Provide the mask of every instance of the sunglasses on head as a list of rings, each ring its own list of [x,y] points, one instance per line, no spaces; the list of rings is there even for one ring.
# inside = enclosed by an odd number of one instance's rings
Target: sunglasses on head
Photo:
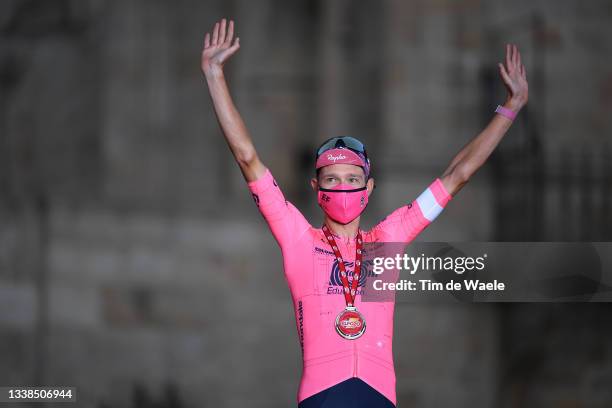
[[[354,151],[363,155],[365,159],[367,159],[367,155],[364,144],[358,140],[352,137],[348,136],[343,136],[339,137],[335,137],[331,138],[323,143],[317,150],[317,158],[326,151],[336,148],[346,148]]]

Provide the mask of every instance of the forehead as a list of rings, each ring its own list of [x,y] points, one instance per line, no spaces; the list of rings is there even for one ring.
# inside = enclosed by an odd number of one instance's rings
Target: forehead
[[[333,164],[321,168],[319,173],[320,177],[332,175],[342,177],[353,175],[360,176],[364,177],[365,175],[363,168],[359,166],[350,164]]]

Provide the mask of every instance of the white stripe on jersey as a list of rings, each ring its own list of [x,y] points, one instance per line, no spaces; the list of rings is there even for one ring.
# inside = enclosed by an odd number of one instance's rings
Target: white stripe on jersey
[[[442,211],[443,207],[438,204],[433,194],[428,187],[416,200],[423,214],[430,222],[434,220]]]

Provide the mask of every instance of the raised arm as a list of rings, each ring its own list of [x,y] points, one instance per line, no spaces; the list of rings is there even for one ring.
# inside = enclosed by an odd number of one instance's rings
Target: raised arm
[[[226,19],[224,18],[219,22],[215,23],[212,36],[207,32],[205,36],[201,59],[201,68],[206,80],[214,107],[215,113],[227,143],[247,182],[255,181],[264,174],[265,167],[258,157],[255,147],[243,121],[232,100],[223,71],[224,64],[241,47],[237,36],[232,46],[232,41],[234,34],[234,21],[230,20],[226,32]]]
[[[459,153],[454,157],[449,166],[440,178],[446,189],[451,195],[455,195],[470,179],[485,162],[511,126],[513,120],[496,113],[485,129],[461,149]],[[521,57],[516,45],[506,44],[505,64],[498,63],[501,78],[508,92],[507,98],[503,107],[518,113],[528,101],[528,86],[525,68],[521,61]]]

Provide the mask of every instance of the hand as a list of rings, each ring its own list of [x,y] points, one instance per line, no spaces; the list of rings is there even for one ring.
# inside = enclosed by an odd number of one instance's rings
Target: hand
[[[229,26],[226,34],[226,20],[224,17],[222,21],[215,24],[212,36],[212,42],[208,32],[206,33],[201,58],[201,67],[202,71],[205,75],[214,74],[222,72],[225,62],[240,48],[239,39],[237,36],[233,45],[231,45],[234,32],[234,24],[233,20],[229,20]]]
[[[506,54],[505,67],[502,63],[498,63],[501,77],[508,92],[506,103],[510,108],[516,111],[526,104],[528,100],[528,86],[525,67],[521,62],[521,56],[516,45],[506,44]]]

